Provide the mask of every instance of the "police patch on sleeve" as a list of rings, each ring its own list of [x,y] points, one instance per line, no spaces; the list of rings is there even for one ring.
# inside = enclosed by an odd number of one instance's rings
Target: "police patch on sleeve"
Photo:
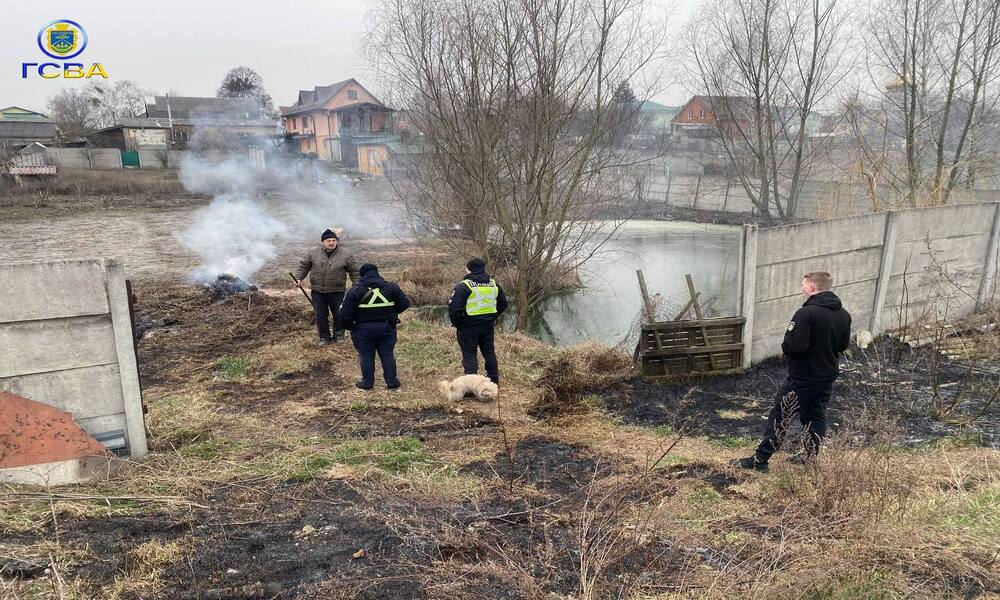
[[[794,321],[790,321],[789,326],[788,324],[787,331],[789,332],[793,331],[794,327],[795,327],[795,323]]]

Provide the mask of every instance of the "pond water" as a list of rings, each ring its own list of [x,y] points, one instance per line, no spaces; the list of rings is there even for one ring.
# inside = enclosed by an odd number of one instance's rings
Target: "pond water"
[[[638,317],[642,301],[635,270],[642,269],[650,295],[661,293],[663,300],[656,314],[673,318],[690,298],[684,274],[691,274],[707,316],[730,316],[736,314],[739,273],[740,228],[736,227],[673,221],[630,221],[624,225],[599,253],[583,266],[580,275],[585,287],[578,291],[549,298],[529,320],[528,334],[559,346],[567,346],[593,339],[607,345],[617,345],[628,335]],[[424,312],[446,320],[446,307],[434,307]],[[506,324],[513,327],[513,308],[506,316]]]
[[[580,273],[584,290],[549,298],[529,320],[528,333],[543,340],[563,347],[592,339],[611,346],[621,342],[637,320],[642,302],[635,270],[642,269],[649,294],[662,294],[661,312],[674,316],[690,298],[684,274],[691,274],[696,289],[701,293],[700,300],[712,317],[736,315],[739,272],[740,228],[736,227],[673,221],[632,221],[625,224],[597,255],[584,265]]]

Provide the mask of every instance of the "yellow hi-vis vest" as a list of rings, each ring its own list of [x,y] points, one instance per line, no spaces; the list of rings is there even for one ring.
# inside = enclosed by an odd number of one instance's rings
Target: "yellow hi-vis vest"
[[[466,303],[466,311],[467,315],[472,316],[495,314],[497,313],[497,300],[499,292],[499,288],[492,278],[487,285],[473,285],[473,282],[466,279],[462,281],[470,288],[470,294]]]
[[[369,288],[368,291],[362,299],[362,303],[359,304],[359,308],[373,309],[376,308],[392,307],[396,304],[388,300],[381,292],[379,288]]]

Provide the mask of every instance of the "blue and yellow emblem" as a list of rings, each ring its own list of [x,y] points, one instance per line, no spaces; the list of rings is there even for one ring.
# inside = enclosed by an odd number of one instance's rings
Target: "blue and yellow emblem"
[[[71,20],[61,19],[48,23],[39,31],[38,44],[41,50],[47,55],[56,59],[68,59],[76,56],[85,50],[87,42],[87,34],[79,24]]]

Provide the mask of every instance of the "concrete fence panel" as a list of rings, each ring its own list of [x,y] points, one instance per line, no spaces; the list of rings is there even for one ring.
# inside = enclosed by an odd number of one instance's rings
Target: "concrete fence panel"
[[[122,168],[121,153],[119,150],[111,148],[99,148],[86,151],[92,153],[92,164],[94,169],[117,169]]]
[[[142,456],[147,450],[141,399],[124,274],[121,264],[111,259],[44,263],[0,265],[0,349],[0,391],[10,392],[69,412],[80,426],[92,435],[122,430],[131,456]]]
[[[164,149],[151,149],[147,150],[138,150],[139,158],[140,168],[145,169],[162,169],[167,168],[168,156],[168,150]]]
[[[995,204],[966,204],[923,209],[909,209],[896,212],[897,236],[882,318],[886,328],[895,329],[929,318],[966,316],[975,310],[980,286],[983,280],[997,209]]]
[[[753,235],[753,253],[744,247],[745,256],[755,255],[753,268],[747,265],[742,288],[744,313],[753,317],[748,322],[752,362],[780,354],[780,343],[792,313],[803,303],[799,287],[803,273],[822,269],[832,273],[835,290],[853,316],[853,334],[865,328],[877,333],[940,318],[964,317],[994,299],[997,286],[997,262],[1000,251],[1000,203],[980,203],[887,212],[765,229]]]
[[[878,280],[887,215],[883,213],[767,229],[759,232],[757,252],[752,360],[756,361],[780,353],[780,343],[792,315],[802,302],[801,289],[802,276],[809,271],[825,270],[833,274],[837,291],[857,322],[868,323],[872,318]]]
[[[87,169],[91,168],[91,163],[85,149],[75,148],[49,148],[45,151],[47,159],[52,163],[64,168],[68,168]]]

